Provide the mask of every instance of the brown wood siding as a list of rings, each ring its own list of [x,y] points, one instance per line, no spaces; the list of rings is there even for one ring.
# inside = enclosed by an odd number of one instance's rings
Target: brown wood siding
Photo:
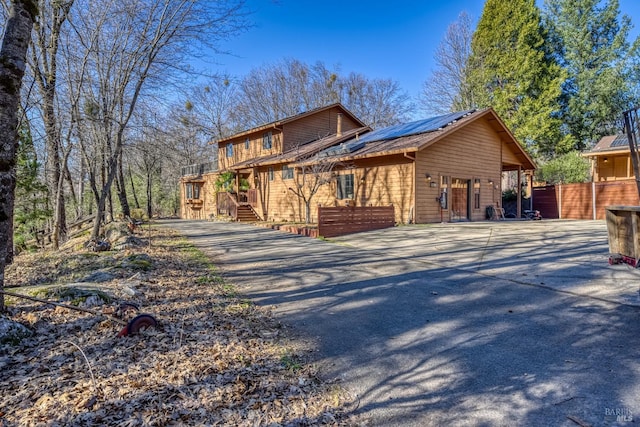
[[[441,222],[441,212],[440,205],[436,199],[440,193],[440,177],[444,176],[448,177],[450,193],[452,178],[457,178],[471,181],[472,188],[475,179],[480,179],[480,209],[474,209],[472,197],[471,202],[471,220],[484,220],[486,215],[486,206],[495,204],[501,200],[501,192],[499,186],[502,166],[501,157],[501,144],[499,136],[485,120],[478,120],[468,125],[442,140],[416,153],[416,205],[415,219],[417,223]],[[442,210],[442,220],[451,221],[451,209]],[[432,182],[436,182],[436,187],[431,187],[426,177],[427,173],[431,176]]]
[[[217,172],[216,173],[206,174],[194,181],[201,184],[200,195],[200,199],[202,203],[196,204],[188,203],[186,197],[185,188],[185,184],[193,181],[188,179],[182,179],[180,183],[180,217],[183,219],[208,219],[216,213],[216,199],[215,182],[218,176]]]
[[[299,119],[283,125],[283,129],[285,144],[284,151],[294,150],[296,146],[320,139],[329,135],[336,134],[337,128],[337,115],[341,110],[336,107]],[[358,124],[345,114],[342,114],[342,132],[358,128]]]
[[[634,174],[629,153],[628,154],[600,156],[596,158],[596,165],[594,173],[594,181],[607,181],[626,180],[632,178]]]
[[[276,128],[273,128],[268,130],[262,131],[221,144],[218,148],[219,170],[224,170],[238,163],[255,158],[269,155],[282,153],[282,131]],[[263,139],[264,133],[272,132],[272,149],[263,149]],[[226,148],[228,144],[234,144],[233,157],[226,157]],[[245,149],[245,141],[248,136],[249,140],[249,149]]]
[[[335,175],[354,174],[354,197],[352,201],[355,206],[386,206],[394,204],[397,223],[407,223],[412,212],[414,188],[413,161],[401,155],[382,158],[362,160],[345,168],[336,168]],[[305,205],[303,200],[294,194],[289,188],[296,188],[295,182],[301,182],[300,170],[294,170],[294,180],[282,180],[282,165],[274,165],[274,181],[268,181],[268,167],[261,167],[258,172],[260,178],[257,183],[258,193],[258,200],[256,212],[270,221],[288,221],[303,222],[305,218]],[[317,206],[344,206],[347,201],[337,199],[336,181],[321,186],[311,202],[311,222],[317,222]]]
[[[354,199],[350,201],[355,206],[384,206],[393,205],[397,223],[407,223],[412,212],[414,204],[414,165],[412,160],[400,155],[390,156],[360,160],[348,165],[348,170],[343,168],[335,171],[337,175],[354,174]],[[314,206],[345,206],[347,199],[337,199],[337,190],[335,181],[322,187],[314,201]],[[317,212],[312,212],[314,219],[317,219]]]
[[[254,181],[258,196],[256,211],[264,220],[273,221],[277,221],[300,222],[304,221],[304,203],[288,188],[296,188],[295,182],[298,178],[297,171],[294,171],[294,179],[283,179],[282,174],[282,164],[278,165],[273,165],[273,180],[269,180],[269,171],[270,167],[264,167],[258,168],[257,173],[259,179]]]

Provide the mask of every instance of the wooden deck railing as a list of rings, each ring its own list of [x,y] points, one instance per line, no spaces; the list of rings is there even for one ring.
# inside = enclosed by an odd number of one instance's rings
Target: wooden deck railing
[[[250,189],[246,191],[247,203],[256,209],[258,201],[257,198],[257,190],[255,189]]]
[[[233,219],[237,219],[237,209],[239,205],[236,199],[235,194],[227,192],[218,192],[217,195],[217,211],[218,215],[227,215],[233,218]]]
[[[395,217],[393,204],[389,206],[371,207],[318,207],[318,232],[320,236],[327,237],[334,237],[347,234],[391,227],[395,226]]]

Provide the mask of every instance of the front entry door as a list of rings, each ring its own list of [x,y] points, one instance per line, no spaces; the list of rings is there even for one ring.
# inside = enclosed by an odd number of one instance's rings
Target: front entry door
[[[464,221],[470,219],[470,215],[469,202],[470,198],[469,196],[470,180],[466,180],[457,178],[452,178],[451,195],[451,216],[452,221]]]

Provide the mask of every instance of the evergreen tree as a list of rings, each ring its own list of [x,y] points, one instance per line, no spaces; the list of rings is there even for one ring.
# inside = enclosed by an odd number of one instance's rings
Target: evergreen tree
[[[30,131],[25,127],[21,127],[19,131],[19,143],[16,162],[16,198],[14,214],[14,244],[17,250],[26,249],[26,241],[36,238],[36,231],[42,228],[46,220],[51,217],[52,212],[47,206],[48,197],[47,188],[40,175],[40,168]]]
[[[630,19],[626,16],[620,17],[619,0],[545,0],[545,21],[549,31],[555,57],[568,74],[562,88],[562,118],[575,142],[575,148],[581,150],[587,148],[603,136],[619,132],[622,112],[632,107],[634,85],[632,75],[632,62],[638,58],[638,50],[629,46],[628,37],[631,26]]]
[[[578,151],[572,151],[556,157],[546,162],[542,163],[536,172],[536,180],[546,182],[549,184],[578,183],[587,182],[590,177],[590,165],[588,160],[581,156]]]
[[[559,101],[564,74],[545,47],[546,35],[541,23],[541,13],[535,4],[535,0],[487,0],[472,40],[472,51],[469,61],[469,76],[473,97],[478,107],[493,107],[520,142],[532,151],[534,155],[550,156],[557,152],[567,151],[572,145],[560,132],[561,123],[558,117]]]

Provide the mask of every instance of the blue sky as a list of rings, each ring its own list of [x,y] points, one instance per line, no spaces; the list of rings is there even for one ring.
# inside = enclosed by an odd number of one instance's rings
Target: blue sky
[[[303,0],[247,0],[247,7],[254,12],[251,18],[255,26],[221,47],[232,55],[217,56],[212,71],[229,73],[235,76],[242,76],[254,68],[286,58],[294,58],[307,63],[324,62],[329,68],[339,64],[342,73],[359,72],[370,78],[389,78],[399,82],[400,86],[412,96],[417,96],[423,83],[434,67],[433,55],[449,24],[456,20],[461,11],[467,11],[477,23],[482,11],[484,0],[448,0],[440,1],[422,0],[370,1],[328,0],[319,1]],[[635,27],[640,26],[640,0],[620,0],[621,11],[630,16]],[[639,28],[634,28],[633,34],[637,36]]]

